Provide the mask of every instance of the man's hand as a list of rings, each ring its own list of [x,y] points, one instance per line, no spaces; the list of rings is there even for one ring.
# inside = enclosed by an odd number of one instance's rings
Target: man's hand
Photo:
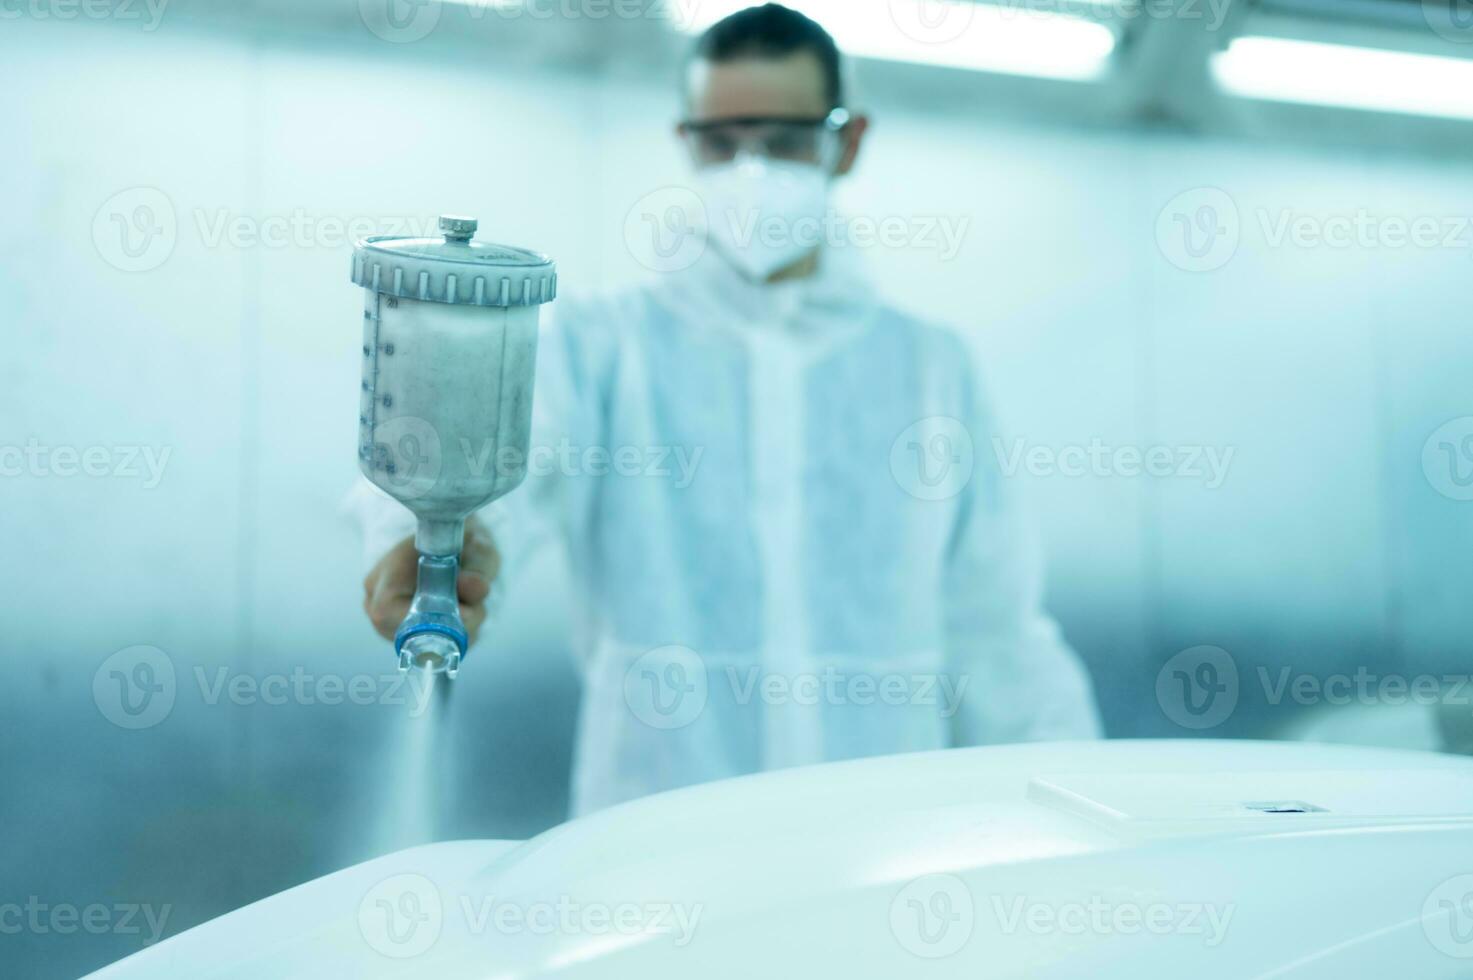
[[[364,609],[379,634],[390,641],[407,613],[416,588],[418,554],[412,535],[398,543],[377,563],[364,580],[365,595]],[[489,533],[477,520],[467,520],[457,585],[460,612],[471,644],[475,642],[479,629],[486,618],[485,603],[500,568],[500,558]]]

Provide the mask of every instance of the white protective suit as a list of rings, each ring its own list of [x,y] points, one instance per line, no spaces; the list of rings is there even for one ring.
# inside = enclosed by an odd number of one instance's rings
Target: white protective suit
[[[835,250],[814,278],[776,285],[751,284],[715,255],[626,294],[584,304],[565,297],[543,312],[532,458],[527,484],[483,513],[504,558],[503,579],[515,576],[519,560],[556,530],[566,540],[578,604],[574,642],[585,669],[573,795],[579,813],[657,791],[771,768],[956,745],[1096,737],[1100,726],[1086,673],[1040,606],[1040,573],[992,448],[994,434],[968,352],[957,337],[880,304],[854,261]],[[367,511],[368,551],[375,558],[414,528],[408,512],[379,496]]]

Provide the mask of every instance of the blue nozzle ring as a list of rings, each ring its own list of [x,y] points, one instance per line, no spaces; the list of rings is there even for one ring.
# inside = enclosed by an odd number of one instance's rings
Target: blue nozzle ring
[[[462,657],[466,654],[468,643],[468,636],[464,631],[436,623],[422,623],[402,629],[395,634],[395,655],[401,653],[405,642],[414,636],[427,633],[434,633],[448,637],[454,641]]]

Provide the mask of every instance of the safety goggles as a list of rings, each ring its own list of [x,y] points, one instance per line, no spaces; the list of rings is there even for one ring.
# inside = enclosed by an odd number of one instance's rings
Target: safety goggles
[[[837,108],[823,118],[750,117],[705,121],[686,120],[679,125],[679,131],[689,147],[693,159],[699,167],[731,162],[741,155],[757,155],[776,160],[832,165],[837,159],[842,143],[840,136],[851,120],[846,109]]]

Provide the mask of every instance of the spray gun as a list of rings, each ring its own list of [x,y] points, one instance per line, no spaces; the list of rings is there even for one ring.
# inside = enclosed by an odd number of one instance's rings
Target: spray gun
[[[414,666],[455,677],[466,651],[467,634],[459,612],[457,580],[466,519],[479,508],[513,490],[525,478],[530,434],[539,306],[556,298],[556,270],[552,259],[528,250],[473,241],[476,220],[442,215],[438,225],[443,238],[370,237],[355,244],[351,281],[365,289],[359,446],[359,467],[369,480],[410,509],[417,518],[418,579],[411,607],[394,640],[401,671]]]

